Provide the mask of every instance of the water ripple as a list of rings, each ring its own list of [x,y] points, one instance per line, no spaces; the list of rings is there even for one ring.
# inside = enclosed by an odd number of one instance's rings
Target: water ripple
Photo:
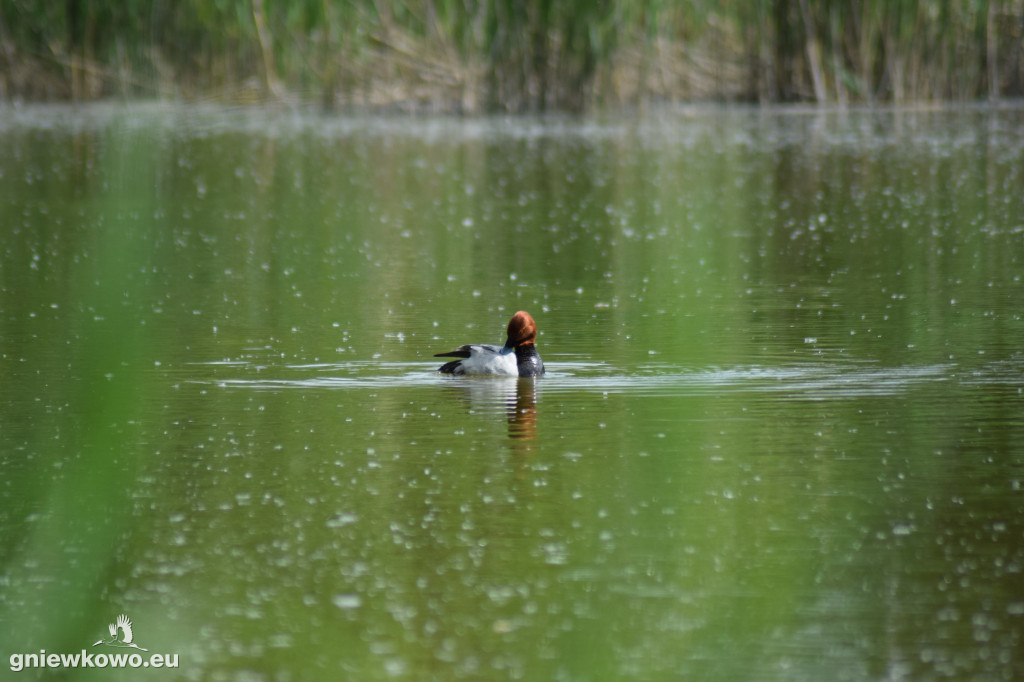
[[[882,367],[874,364],[857,362],[766,366],[755,365],[717,368],[693,368],[654,364],[639,366],[627,371],[604,363],[586,362],[548,362],[548,374],[536,384],[538,394],[590,392],[644,396],[691,396],[743,392],[778,394],[780,399],[821,400],[896,395],[921,385],[950,382],[968,385],[998,383],[1024,387],[1024,361],[1015,358],[966,369],[955,363]],[[217,375],[195,381],[232,389],[265,390],[310,389],[378,389],[462,385],[483,391],[489,388],[495,390],[516,378],[500,377],[450,377],[437,374],[435,363],[360,361],[343,363],[296,364],[278,367],[240,363],[197,363]]]

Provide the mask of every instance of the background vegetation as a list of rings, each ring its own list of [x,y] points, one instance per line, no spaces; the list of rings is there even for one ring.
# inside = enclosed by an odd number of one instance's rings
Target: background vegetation
[[[856,102],[991,99],[1024,94],[1024,0],[691,0],[680,2],[657,0],[217,0],[70,0],[63,2],[0,0],[0,94],[4,99],[85,100],[114,96],[251,101],[319,102],[331,109],[395,108],[464,111],[535,111],[663,101]]]

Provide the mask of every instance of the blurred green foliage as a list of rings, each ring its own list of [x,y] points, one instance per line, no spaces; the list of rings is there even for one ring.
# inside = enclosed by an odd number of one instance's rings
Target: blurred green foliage
[[[326,107],[435,109],[462,111],[537,111],[663,100],[871,102],[878,101],[964,100],[1024,94],[1024,4],[1007,0],[855,0],[844,3],[809,0],[641,1],[569,0],[223,0],[143,1],[77,0],[55,3],[0,0],[0,86],[5,97],[51,100],[128,96],[223,99],[229,101],[322,101]]]

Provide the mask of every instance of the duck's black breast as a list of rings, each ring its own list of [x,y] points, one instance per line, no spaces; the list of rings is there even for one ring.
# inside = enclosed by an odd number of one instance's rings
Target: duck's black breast
[[[531,377],[542,376],[545,372],[544,366],[542,361],[534,346],[530,345],[517,347],[515,351],[517,359],[517,363],[518,373],[520,377]]]

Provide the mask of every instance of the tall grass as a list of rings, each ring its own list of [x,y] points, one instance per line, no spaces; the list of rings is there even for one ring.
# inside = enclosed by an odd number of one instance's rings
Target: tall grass
[[[679,3],[666,0],[182,0],[69,0],[64,3],[0,0],[0,88],[4,97],[48,100],[97,98],[116,95],[222,99],[232,101],[317,101],[329,108],[404,108],[466,111],[580,109],[653,100],[713,100],[851,102],[897,102],[993,98],[1024,95],[1024,4],[1019,0],[695,0]]]

